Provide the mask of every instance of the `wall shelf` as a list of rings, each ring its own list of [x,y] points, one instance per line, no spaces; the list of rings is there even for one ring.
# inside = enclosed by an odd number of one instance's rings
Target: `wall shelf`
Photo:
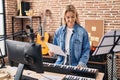
[[[21,21],[21,26],[22,24],[21,29],[22,32],[24,29],[23,25],[25,24],[23,24],[25,19],[28,19],[30,21],[30,25],[31,29],[33,26],[32,21],[33,23],[33,18],[38,18],[40,23],[41,21],[41,17],[39,16],[12,16],[12,31],[13,37],[12,35],[13,41],[15,39],[14,32],[15,34],[14,27],[15,21],[16,19],[20,19]],[[23,42],[23,39],[22,40]]]

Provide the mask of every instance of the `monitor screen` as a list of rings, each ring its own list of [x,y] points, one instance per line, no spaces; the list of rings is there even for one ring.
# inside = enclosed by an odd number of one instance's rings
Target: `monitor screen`
[[[6,40],[6,49],[7,47],[6,51],[7,49],[8,59],[11,67],[12,66],[16,66],[15,63],[20,64],[24,64],[24,68],[27,69],[34,71],[38,73],[42,73],[44,72],[43,69],[42,56],[41,45],[33,43],[25,42],[16,41],[12,40]]]

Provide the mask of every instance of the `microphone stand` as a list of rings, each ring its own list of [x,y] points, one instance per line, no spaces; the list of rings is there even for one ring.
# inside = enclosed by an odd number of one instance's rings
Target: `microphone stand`
[[[28,33],[27,32],[23,30],[24,31],[19,31],[13,34],[7,35],[0,37],[0,41],[7,40],[5,39],[12,38],[14,35],[15,37],[24,33],[24,35],[25,35],[29,36],[27,35]]]

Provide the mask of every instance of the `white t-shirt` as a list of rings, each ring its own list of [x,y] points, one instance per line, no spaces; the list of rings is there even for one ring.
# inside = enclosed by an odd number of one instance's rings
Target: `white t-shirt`
[[[65,52],[68,56],[70,53],[69,52],[70,40],[71,36],[73,32],[73,28],[69,28],[67,27],[66,35],[65,46]]]

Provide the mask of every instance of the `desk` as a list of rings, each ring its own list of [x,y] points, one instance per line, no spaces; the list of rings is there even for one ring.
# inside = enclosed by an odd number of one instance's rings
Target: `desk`
[[[35,72],[28,70],[24,70],[23,73],[25,76],[28,76],[39,79],[40,80],[45,80],[45,78],[46,77],[51,77],[56,78],[58,79],[52,79],[55,80],[60,80],[66,75],[62,74],[55,73],[49,72],[44,72],[43,74],[39,74]],[[6,66],[6,68],[4,68],[0,69],[7,72],[11,75],[11,79],[6,79],[9,80],[13,80],[14,78],[14,76],[16,72],[17,68],[15,67]],[[97,79],[95,80],[102,80],[103,79],[104,73],[98,73]],[[50,80],[48,79],[46,79],[46,80]],[[42,76],[46,76],[44,77]]]

